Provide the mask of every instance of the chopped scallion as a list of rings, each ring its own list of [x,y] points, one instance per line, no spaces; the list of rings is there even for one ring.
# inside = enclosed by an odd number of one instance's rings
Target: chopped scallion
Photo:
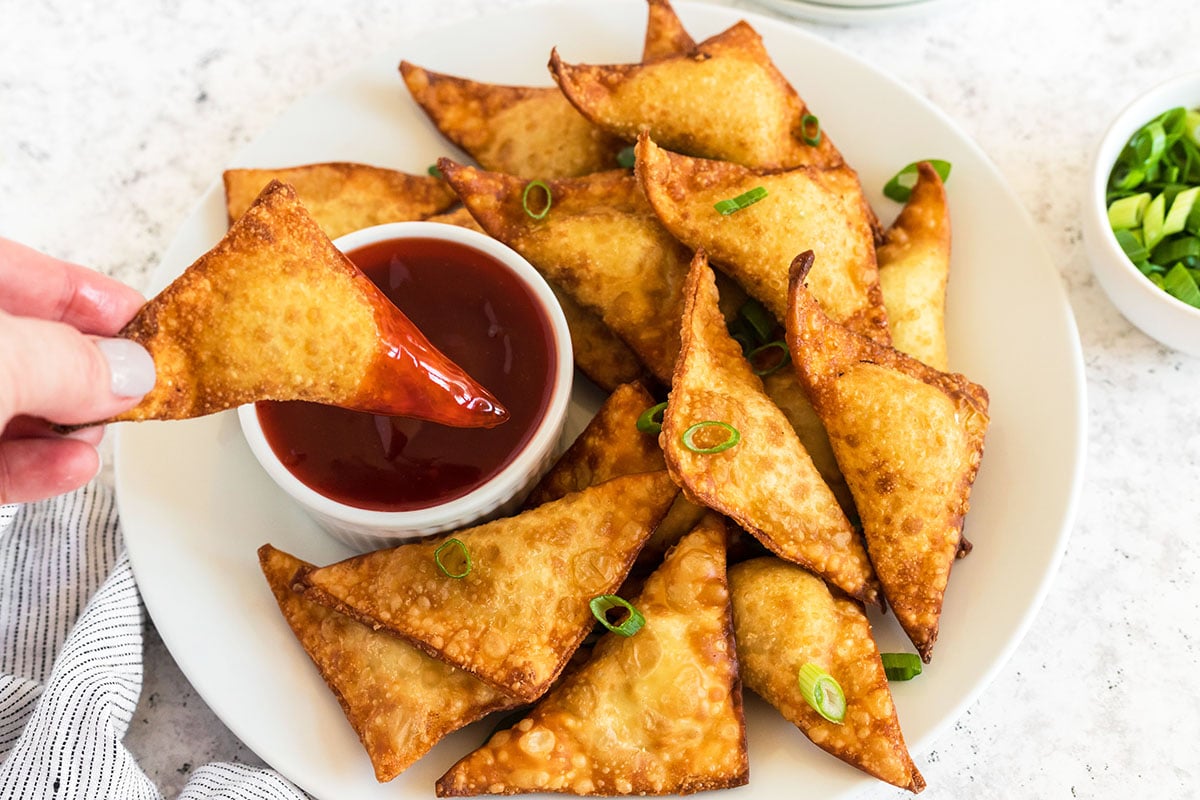
[[[702,454],[714,454],[730,449],[740,442],[740,432],[731,425],[722,421],[708,420],[693,424],[685,430],[681,437],[682,444],[693,453]],[[697,435],[710,428],[720,428],[726,432],[726,439],[708,447],[700,446],[696,441]]]
[[[825,719],[836,724],[841,724],[845,718],[846,704],[844,693],[836,680],[818,665],[808,662],[801,667],[798,674],[799,689],[806,702]]]
[[[428,167],[427,171],[430,176],[437,178],[444,178],[443,174],[437,164],[432,164]]]
[[[454,538],[449,538],[434,551],[435,562],[441,572],[451,578],[460,579],[465,577],[472,571],[472,564],[470,555],[466,546],[461,540]]]
[[[764,344],[750,351],[746,356],[751,365],[754,374],[760,377],[765,377],[772,374],[780,369],[790,361],[790,353],[786,343],[782,340],[775,340]],[[764,354],[775,357],[769,360],[763,358]]]
[[[546,217],[550,210],[553,198],[550,188],[544,181],[538,180],[534,180],[527,184],[522,195],[522,206],[527,215],[536,220],[540,220]],[[535,211],[531,209],[529,204],[530,194],[536,188],[540,188],[545,194],[545,204],[540,211]]]
[[[630,168],[634,166],[636,162],[635,150],[635,146],[627,146],[620,150],[617,156],[617,162],[620,167],[625,168]]]
[[[713,205],[717,211],[723,215],[730,215],[751,205],[761,200],[767,196],[767,191],[764,187],[759,186],[733,198],[722,200]]]
[[[922,662],[917,655],[910,653],[881,653],[880,656],[888,681],[907,681],[922,673]]]
[[[803,116],[801,123],[801,136],[803,141],[807,144],[815,147],[819,145],[821,141],[822,135],[819,118],[811,114],[807,114]]]
[[[1163,275],[1163,288],[1174,297],[1196,308],[1200,308],[1200,289],[1192,275],[1182,264],[1177,263]]]
[[[640,415],[636,422],[636,426],[639,431],[649,434],[657,434],[661,432],[662,428],[663,415],[667,406],[667,402],[662,402],[648,408]]]
[[[633,605],[616,595],[601,595],[592,599],[589,604],[590,609],[595,619],[611,632],[623,636],[628,637],[633,635],[645,625],[645,618]],[[624,619],[618,624],[614,624],[608,618],[608,611],[622,608],[625,612]]]
[[[918,176],[918,162],[912,162],[895,174],[884,186],[883,193],[888,198],[902,203],[907,202],[911,194],[912,189],[916,184]],[[951,170],[951,163],[945,160],[931,159],[925,159],[933,167],[943,182],[947,181]]]

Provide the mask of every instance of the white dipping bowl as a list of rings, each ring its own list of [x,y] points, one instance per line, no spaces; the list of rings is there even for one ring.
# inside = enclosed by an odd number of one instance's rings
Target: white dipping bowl
[[[432,222],[398,222],[366,228],[338,238],[334,243],[343,253],[394,239],[440,239],[481,251],[509,269],[530,292],[551,328],[552,386],[549,401],[533,432],[515,456],[490,479],[463,495],[424,508],[400,511],[379,511],[348,505],[321,494],[296,477],[275,454],[263,431],[255,404],[242,405],[238,411],[242,432],[256,458],[268,475],[328,533],[360,552],[392,546],[414,538],[455,530],[515,512],[535,483],[543,476],[558,453],[572,390],[573,362],[570,335],[563,313],[548,284],[524,258],[500,242],[470,229]]]
[[[1083,220],[1084,243],[1093,271],[1108,297],[1127,320],[1153,338],[1173,349],[1195,356],[1200,354],[1200,310],[1182,302],[1156,286],[1142,274],[1123,252],[1109,225],[1105,197],[1110,172],[1120,152],[1134,132],[1161,113],[1175,107],[1200,108],[1200,72],[1193,72],[1162,83],[1127,105],[1116,118],[1104,135],[1096,151],[1088,181]]]

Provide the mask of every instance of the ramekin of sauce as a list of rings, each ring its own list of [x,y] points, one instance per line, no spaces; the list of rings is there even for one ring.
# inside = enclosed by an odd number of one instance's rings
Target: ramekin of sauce
[[[368,550],[485,521],[514,511],[556,456],[569,405],[573,372],[570,338],[562,311],[545,281],[521,256],[494,239],[468,229],[436,223],[404,221],[367,228],[338,238],[335,243],[416,325],[431,343],[491,392],[509,412],[509,420],[493,428],[455,428],[414,419],[379,415],[305,402],[261,402],[238,409],[244,436],[265,471],[327,531],[355,549]]]

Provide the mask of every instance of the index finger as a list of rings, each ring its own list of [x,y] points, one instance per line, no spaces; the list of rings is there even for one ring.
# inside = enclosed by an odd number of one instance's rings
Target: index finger
[[[0,295],[0,309],[13,315],[63,322],[85,333],[109,337],[118,332],[146,301],[136,290],[98,272],[48,256],[18,243],[0,237],[0,285],[6,288]]]

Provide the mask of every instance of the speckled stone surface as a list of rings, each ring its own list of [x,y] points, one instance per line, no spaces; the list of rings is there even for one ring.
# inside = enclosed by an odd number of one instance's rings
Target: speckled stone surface
[[[1127,324],[1092,278],[1080,237],[1081,194],[1091,152],[1111,116],[1140,91],[1180,72],[1200,69],[1200,18],[1194,0],[1006,0],[959,0],[929,17],[859,26],[795,22],[864,58],[936,104],[981,146],[1028,209],[1069,293],[1086,356],[1089,454],[1079,514],[1058,576],[1028,635],[989,689],[931,749],[914,755],[929,784],[927,798],[1200,797],[1200,645],[1200,491],[1199,360],[1167,351]],[[401,0],[348,3],[112,0],[102,3],[0,1],[0,234],[98,269],[141,288],[195,200],[243,146],[294,101],[398,36],[524,0]],[[145,687],[126,742],[168,798],[176,795],[193,767],[211,760],[258,760],[212,715],[151,629],[147,637]],[[879,785],[867,797],[897,797],[904,793]]]

